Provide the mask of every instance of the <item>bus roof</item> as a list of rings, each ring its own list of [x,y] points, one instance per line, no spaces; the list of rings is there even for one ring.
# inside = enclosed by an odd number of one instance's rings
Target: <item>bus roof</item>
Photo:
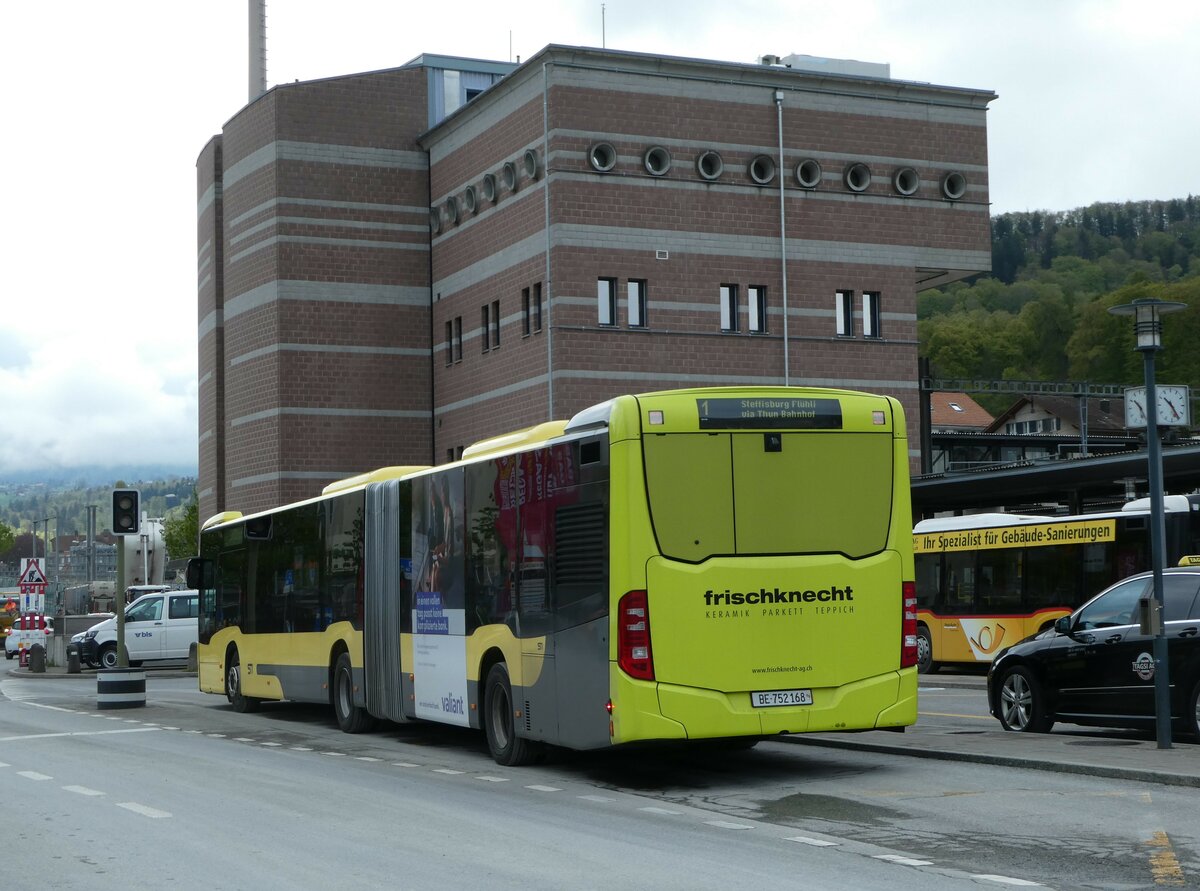
[[[993,512],[927,519],[919,522],[914,526],[914,533],[987,528],[1022,525],[1067,522],[1071,521],[1116,518],[1150,512],[1150,498],[1141,498],[1126,503],[1120,510],[1074,515],[1034,515]],[[1164,511],[1169,512],[1185,512],[1197,508],[1188,496],[1178,495],[1164,496]]]

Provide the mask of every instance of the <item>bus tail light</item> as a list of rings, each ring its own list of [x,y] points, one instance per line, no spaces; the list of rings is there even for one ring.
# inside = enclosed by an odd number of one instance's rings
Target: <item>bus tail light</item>
[[[627,592],[620,600],[618,606],[618,664],[621,670],[635,679],[654,680],[654,671],[649,626],[647,592],[640,590]]]
[[[903,581],[902,586],[902,629],[901,668],[911,667],[916,665],[918,661],[917,648],[917,603],[915,581]]]

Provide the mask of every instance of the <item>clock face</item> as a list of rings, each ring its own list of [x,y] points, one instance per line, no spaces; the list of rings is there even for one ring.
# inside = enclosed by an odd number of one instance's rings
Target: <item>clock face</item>
[[[1173,386],[1169,385],[1156,387],[1156,419],[1158,424],[1173,426],[1187,425],[1190,420],[1190,410],[1188,388],[1183,386]]]
[[[1132,428],[1145,427],[1147,423],[1145,388],[1134,388],[1126,391],[1125,400],[1126,426]]]

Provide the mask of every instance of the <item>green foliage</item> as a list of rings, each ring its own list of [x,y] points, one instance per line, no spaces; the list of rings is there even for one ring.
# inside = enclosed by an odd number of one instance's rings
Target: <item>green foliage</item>
[[[1143,296],[1186,303],[1189,308],[1168,318],[1164,325],[1164,350],[1158,358],[1159,379],[1200,388],[1200,291],[1200,199],[1190,196],[1181,200],[1092,205],[1072,211],[1005,214],[992,219],[993,274],[918,294],[917,313],[921,355],[929,358],[934,377],[951,378],[1069,380],[1137,384],[1143,379],[1142,355],[1135,350],[1130,319],[1109,315],[1108,308]]]
[[[163,525],[163,533],[168,559],[178,559],[194,556],[197,552],[199,537],[198,498],[194,487],[191,496],[186,504],[167,513]]]
[[[15,542],[15,534],[13,529],[5,523],[0,522],[0,554],[7,552],[12,548]]]

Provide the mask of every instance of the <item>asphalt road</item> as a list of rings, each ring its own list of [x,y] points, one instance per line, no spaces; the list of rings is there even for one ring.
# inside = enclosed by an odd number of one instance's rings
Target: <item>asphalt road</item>
[[[284,704],[250,715],[234,714],[219,697],[197,693],[194,678],[150,672],[146,708],[115,712],[96,710],[94,675],[51,680],[8,676],[0,684],[0,764],[11,818],[5,880],[12,887],[42,887],[24,878],[38,876],[56,888],[336,888],[345,887],[458,888],[472,883],[491,888],[960,888],[964,887],[1151,888],[1196,881],[1200,874],[1200,814],[1194,789],[1044,770],[772,741],[744,753],[695,749],[590,754],[557,752],[545,765],[514,770],[493,764],[479,735],[433,725],[390,725],[370,735],[341,735],[328,710]],[[923,684],[920,727],[970,743],[993,733],[980,690]]]

